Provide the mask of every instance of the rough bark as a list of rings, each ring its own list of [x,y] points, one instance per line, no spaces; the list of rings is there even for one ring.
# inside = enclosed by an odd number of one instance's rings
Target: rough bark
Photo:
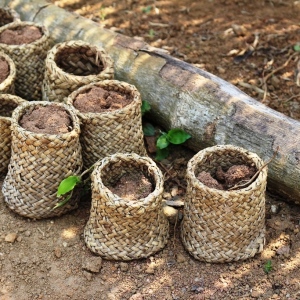
[[[217,144],[231,144],[243,147],[258,154],[265,160],[269,159],[279,146],[278,154],[269,165],[269,176],[268,187],[286,198],[300,205],[300,122],[287,117],[269,108],[250,97],[231,84],[211,74],[172,57],[168,55],[160,49],[153,48],[145,43],[102,28],[98,24],[57,7],[42,0],[0,0],[0,6],[8,5],[19,13],[23,20],[38,22],[46,26],[56,42],[73,39],[81,39],[103,47],[115,61],[115,72],[116,78],[134,84],[140,91],[143,99],[149,101],[152,107],[152,118],[167,129],[179,127],[192,134],[192,139],[188,142],[188,146],[195,151]]]

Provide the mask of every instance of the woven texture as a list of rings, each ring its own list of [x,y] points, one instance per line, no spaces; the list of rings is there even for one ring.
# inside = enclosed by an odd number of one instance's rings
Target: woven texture
[[[15,90],[15,89],[16,69],[13,61],[9,56],[2,52],[0,52],[0,59],[3,59],[8,63],[9,67],[9,74],[7,78],[2,82],[0,84],[0,94],[3,93],[5,93],[14,94]]]
[[[10,56],[14,62],[16,67],[16,72],[15,91],[17,95],[27,100],[42,100],[42,95],[41,90],[45,67],[44,68],[44,63],[47,53],[51,46],[51,43],[48,30],[44,27],[32,22],[13,22],[0,28],[0,35],[4,30],[9,29],[14,30],[26,26],[36,26],[42,33],[42,37],[32,43],[19,45],[9,45],[0,43],[0,50],[4,52]]]
[[[163,177],[161,172],[150,158],[146,157],[142,157],[135,154],[122,154],[118,153],[104,159],[96,164],[95,168],[92,174],[92,203],[90,217],[84,231],[84,235],[85,241],[90,250],[98,254],[107,259],[120,260],[129,260],[147,257],[163,248],[167,243],[169,227],[168,221],[163,214],[162,209]],[[112,193],[107,187],[108,184],[112,184],[125,173],[137,169],[141,170],[150,180],[153,183],[154,191],[144,198],[135,201],[123,199]]]
[[[82,41],[69,41],[55,45],[49,52],[47,56],[45,66],[46,64],[45,76],[43,84],[43,100],[62,102],[75,90],[80,87],[88,84],[92,82],[108,79],[113,79],[114,75],[114,71],[113,62],[109,55],[101,48]]]
[[[242,260],[253,256],[257,253],[263,250],[265,239],[265,194],[267,174],[267,167],[263,168],[253,183],[247,187],[238,190],[226,191],[219,190],[207,187],[195,177],[201,172],[204,171],[214,174],[218,166],[222,166],[225,170],[235,164],[245,164],[251,166],[255,166],[258,170],[263,165],[263,161],[255,154],[247,151],[239,147],[228,145],[211,147],[203,150],[197,153],[189,162],[187,168],[187,189],[185,203],[185,208],[181,234],[183,243],[188,252],[197,259],[208,262],[225,262]]]
[[[58,200],[56,194],[59,183],[65,178],[73,174],[79,174],[82,166],[81,148],[79,140],[80,129],[78,117],[72,109],[64,104],[39,101],[33,101],[24,103],[17,107],[13,112],[11,125],[12,135],[12,153],[7,175],[4,181],[2,191],[6,202],[11,209],[21,215],[28,217],[37,219],[61,215],[66,212],[77,207],[77,194],[66,205],[54,210],[53,209]],[[19,125],[18,122],[25,112],[31,111],[35,106],[46,106],[48,105],[59,105],[64,107],[68,113],[72,122],[73,128],[70,132],[57,135],[35,133],[26,130]]]
[[[120,92],[129,95],[132,100],[132,102],[121,109],[99,113],[81,113],[76,110],[81,122],[81,129],[82,133],[80,137],[82,148],[84,167],[87,168],[93,164],[98,160],[118,152],[127,153],[135,153],[142,156],[146,155],[146,150],[144,145],[142,125],[141,104],[141,99],[140,94],[134,86],[127,83],[115,80],[106,80],[99,82],[90,84],[80,88],[71,94],[67,99],[67,103],[72,105],[78,95],[87,92],[94,86],[101,87],[106,90]]]
[[[14,10],[7,7],[3,8],[0,8],[0,27],[13,22],[20,21],[20,18],[18,13]]]
[[[11,155],[11,118],[13,110],[19,105],[26,100],[21,99],[20,97],[8,94],[0,94],[0,179],[6,174],[9,162]]]

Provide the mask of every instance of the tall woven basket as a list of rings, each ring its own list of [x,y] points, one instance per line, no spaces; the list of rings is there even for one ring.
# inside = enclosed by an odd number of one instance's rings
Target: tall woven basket
[[[163,177],[162,173],[151,159],[147,157],[142,157],[135,154],[121,154],[120,153],[104,158],[102,161],[97,163],[92,174],[92,204],[89,219],[84,230],[84,236],[86,244],[91,251],[107,259],[118,260],[129,260],[143,258],[147,257],[163,248],[167,244],[169,226],[167,220],[162,211]],[[154,191],[144,198],[136,200],[129,200],[123,199],[112,193],[107,186],[115,182],[125,173],[136,169],[141,170],[149,179],[153,183]]]
[[[0,8],[0,27],[10,23],[20,21],[20,18],[18,13],[14,10],[7,7],[3,7],[5,8]]]
[[[67,99],[68,104],[73,105],[78,95],[86,93],[93,87],[100,87],[108,91],[120,92],[128,95],[132,100],[130,104],[120,109],[98,113],[82,113],[76,110],[80,120],[82,133],[80,138],[82,146],[84,167],[88,168],[98,160],[118,152],[127,153],[135,153],[142,156],[146,155],[146,150],[144,144],[142,126],[141,103],[141,97],[139,92],[134,86],[127,83],[115,80],[106,80],[99,82],[90,84],[80,88],[72,93]]]
[[[3,93],[5,93],[14,94],[15,88],[16,70],[15,65],[13,61],[9,56],[2,52],[0,52],[0,60],[4,60],[8,63],[9,69],[9,74],[7,78],[2,82],[0,84],[0,94]]]
[[[21,98],[17,96],[8,94],[0,94],[0,178],[4,177],[6,174],[11,155],[11,118],[13,110],[19,105],[25,101]]]
[[[81,148],[79,140],[80,129],[78,117],[71,107],[64,104],[39,101],[33,101],[24,103],[17,107],[13,113],[11,125],[12,135],[12,150],[10,163],[8,168],[8,172],[3,184],[2,191],[6,202],[10,209],[23,216],[38,219],[57,216],[77,207],[78,194],[74,193],[74,197],[65,205],[54,210],[55,205],[59,202],[56,196],[57,189],[60,182],[67,177],[73,174],[80,174],[82,165]],[[72,130],[69,132],[55,135],[51,134],[36,133],[26,130],[19,125],[19,121],[24,114],[31,111],[38,106],[46,106],[49,105],[57,105],[63,107],[69,115],[72,125]]]
[[[63,102],[68,95],[78,88],[93,82],[108,79],[113,79],[114,75],[114,70],[113,61],[103,48],[95,46],[83,41],[77,40],[56,44],[49,52],[46,59],[46,65],[45,76],[43,84],[43,100],[59,102]]]
[[[209,262],[226,262],[242,260],[252,257],[263,250],[265,239],[265,194],[267,174],[267,168],[265,167],[260,171],[256,179],[247,187],[236,190],[226,191],[208,187],[197,179],[198,174],[203,171],[214,174],[219,165],[225,170],[234,165],[239,165],[244,164],[254,167],[258,170],[263,166],[263,161],[255,154],[238,147],[230,145],[216,146],[205,149],[197,153],[189,162],[187,168],[187,187],[184,218],[183,218],[181,235],[183,243],[187,251],[198,260]]]
[[[27,100],[41,100],[42,98],[41,88],[44,75],[44,62],[48,51],[51,47],[50,37],[48,31],[45,27],[33,22],[13,22],[0,28],[0,36],[5,29],[17,30],[25,26],[35,26],[41,31],[42,37],[32,43],[19,45],[11,45],[0,43],[0,50],[4,52],[10,56],[16,65],[16,78],[15,87],[17,95]]]

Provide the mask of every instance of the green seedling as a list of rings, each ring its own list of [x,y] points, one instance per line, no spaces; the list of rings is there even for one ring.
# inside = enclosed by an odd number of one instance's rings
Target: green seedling
[[[151,12],[152,8],[152,6],[146,6],[148,7],[143,7],[142,10],[143,13],[147,13],[147,14]]]
[[[149,38],[154,38],[155,36],[155,31],[152,29],[150,29],[148,35]]]
[[[142,103],[141,107],[142,115],[143,115],[147,112],[151,110],[151,107],[148,101],[143,100]]]
[[[265,263],[264,268],[264,272],[267,274],[269,274],[272,269],[272,262],[273,261],[269,260]]]

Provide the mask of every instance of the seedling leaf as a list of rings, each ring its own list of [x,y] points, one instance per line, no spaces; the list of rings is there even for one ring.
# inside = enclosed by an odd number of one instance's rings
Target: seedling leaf
[[[142,103],[141,107],[142,115],[143,115],[147,112],[151,110],[151,107],[148,101],[143,100]]]
[[[169,154],[169,150],[168,148],[165,148],[161,149],[157,149],[156,155],[155,159],[158,161],[160,161],[166,158],[166,156],[167,158]]]
[[[293,48],[295,50],[293,51],[300,52],[300,44],[295,44]]]
[[[59,202],[54,206],[53,210],[60,207],[65,205],[70,199],[72,195],[72,192],[67,196],[66,197],[63,201]]]
[[[191,135],[190,135],[183,130],[178,128],[174,128],[176,129],[170,129],[172,130],[168,131],[167,138],[170,143],[175,144],[180,144],[184,143],[187,139],[191,138]]]
[[[163,133],[157,140],[156,145],[158,149],[162,149],[166,148],[169,144],[169,140],[167,138],[167,133]]]
[[[272,269],[272,261],[270,260],[268,260],[264,266],[264,270],[267,275]]]
[[[61,197],[60,196],[65,194],[73,190],[77,183],[80,183],[82,177],[73,175],[66,178],[60,182],[57,193],[57,197]]]
[[[155,130],[154,126],[150,123],[147,123],[143,125],[143,132],[145,136],[154,136],[155,134]]]
[[[152,6],[146,6],[148,7],[143,7],[142,10],[143,13],[150,13],[152,9]]]

